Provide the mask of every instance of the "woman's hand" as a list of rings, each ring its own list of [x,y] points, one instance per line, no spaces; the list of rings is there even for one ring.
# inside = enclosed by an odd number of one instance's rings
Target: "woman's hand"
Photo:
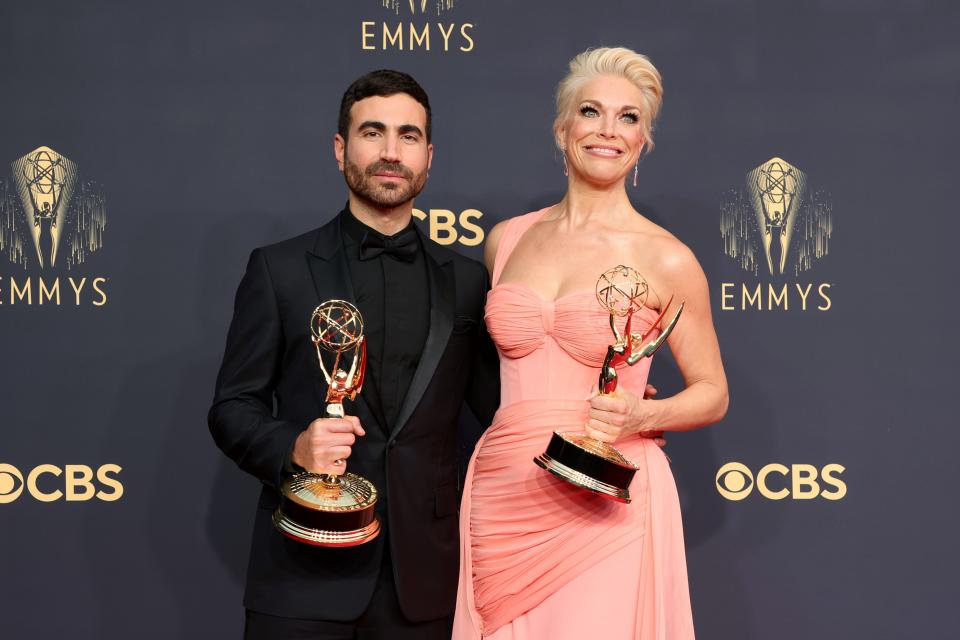
[[[645,389],[643,400],[629,391],[619,389],[612,395],[595,395],[590,398],[589,417],[584,429],[587,435],[597,440],[613,443],[622,438],[637,433],[643,437],[652,438],[659,447],[666,444],[661,430],[657,430],[654,420],[654,404],[650,399],[657,394],[656,388],[648,384]]]

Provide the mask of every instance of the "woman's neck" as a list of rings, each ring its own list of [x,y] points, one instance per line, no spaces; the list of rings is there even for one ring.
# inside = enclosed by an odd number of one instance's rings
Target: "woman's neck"
[[[607,185],[595,185],[572,176],[569,180],[567,193],[555,209],[556,213],[555,219],[571,229],[581,228],[601,221],[606,225],[613,223],[619,218],[624,218],[636,215],[626,193],[624,183],[620,181]]]

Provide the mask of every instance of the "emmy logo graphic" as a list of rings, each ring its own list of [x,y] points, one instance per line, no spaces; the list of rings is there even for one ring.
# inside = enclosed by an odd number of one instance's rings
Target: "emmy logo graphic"
[[[774,157],[746,174],[746,190],[733,190],[725,196],[721,209],[721,230],[725,253],[736,260],[743,269],[757,275],[763,265],[771,275],[778,276],[792,273],[793,277],[811,268],[814,262],[827,255],[832,231],[832,205],[822,192],[809,190],[806,173],[782,159]]]
[[[443,11],[453,9],[454,0],[380,0],[383,7],[393,11],[395,14],[399,14],[401,7],[409,6],[410,13],[415,14],[419,13],[424,14],[428,12],[436,11],[436,15],[440,15]]]
[[[46,146],[41,146],[11,163],[12,176],[8,179],[0,178],[0,254],[26,269],[34,265],[46,272],[61,266],[69,269],[85,261],[87,257],[101,247],[105,221],[104,198],[99,186],[92,182],[79,180],[76,164],[58,152]]]

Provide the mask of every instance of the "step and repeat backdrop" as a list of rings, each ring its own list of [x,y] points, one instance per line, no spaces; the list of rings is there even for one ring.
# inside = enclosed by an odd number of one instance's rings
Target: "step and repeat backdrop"
[[[251,249],[320,226],[339,210],[347,197],[332,145],[341,93],[356,76],[384,66],[408,71],[424,85],[433,103],[435,159],[415,215],[433,240],[480,258],[485,233],[500,220],[557,202],[565,189],[562,162],[552,143],[553,90],[572,56],[590,46],[623,45],[649,55],[664,75],[665,98],[655,151],[641,162],[635,207],[689,244],[705,268],[731,392],[730,414],[718,426],[668,437],[667,449],[681,494],[695,622],[702,639],[955,638],[958,513],[951,495],[958,485],[956,397],[957,158],[960,100],[960,12],[951,2],[838,0],[802,3],[758,1],[275,0],[128,2],[6,2],[0,10],[0,567],[0,638],[232,638],[242,629],[241,591],[258,483],[219,454],[205,423],[235,291]],[[652,380],[666,396],[682,388],[679,373],[666,352],[654,362]],[[462,431],[466,455],[479,428],[467,416]]]

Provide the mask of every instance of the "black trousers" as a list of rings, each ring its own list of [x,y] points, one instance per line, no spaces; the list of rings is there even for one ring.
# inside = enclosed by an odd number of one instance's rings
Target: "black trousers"
[[[449,640],[452,632],[452,618],[448,617],[424,622],[410,622],[403,616],[397,596],[389,554],[385,553],[378,581],[368,608],[359,619],[349,622],[340,622],[280,617],[253,611],[247,609],[244,640]]]

